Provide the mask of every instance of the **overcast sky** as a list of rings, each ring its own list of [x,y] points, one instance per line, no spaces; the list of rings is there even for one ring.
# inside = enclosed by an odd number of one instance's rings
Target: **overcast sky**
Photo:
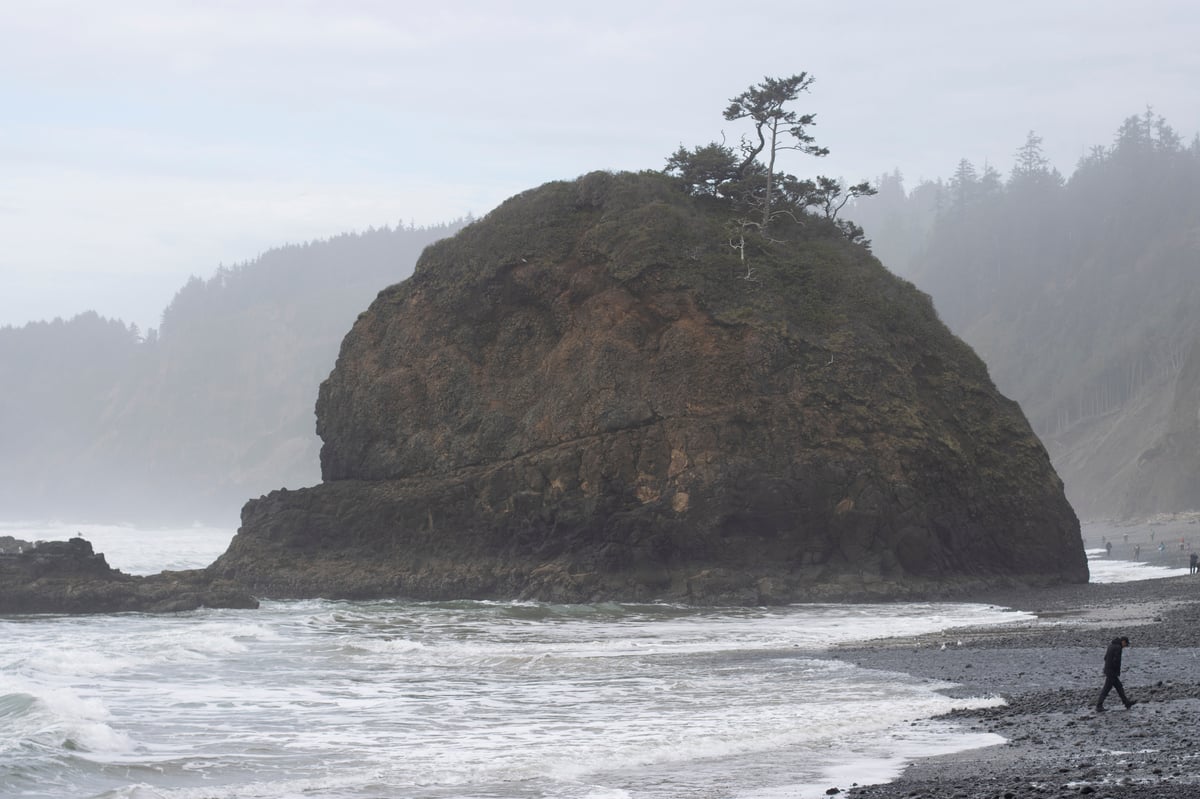
[[[88,311],[156,328],[161,312],[191,273],[208,278],[219,265],[246,262],[271,247],[397,223],[431,224],[484,213],[515,192],[596,169],[657,169],[681,143],[690,147],[744,131],[721,117],[729,98],[762,79],[806,71],[816,79],[800,110],[817,112],[816,140],[833,151],[825,160],[793,154],[783,168],[802,176],[825,174],[857,181],[899,168],[911,189],[920,179],[949,176],[960,157],[1009,172],[1013,153],[1034,129],[1054,165],[1067,175],[1090,146],[1109,143],[1122,120],[1151,106],[1189,140],[1200,126],[1200,7],[1191,0],[1004,0],[1000,2],[856,0],[543,2],[367,0],[145,0],[0,0],[0,326]]]

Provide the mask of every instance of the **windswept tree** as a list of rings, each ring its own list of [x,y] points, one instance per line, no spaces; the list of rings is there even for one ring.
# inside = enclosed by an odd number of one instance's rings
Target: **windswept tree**
[[[819,175],[815,182],[805,181],[808,193],[804,204],[820,208],[826,219],[835,221],[839,213],[851,199],[877,194],[877,190],[868,180],[848,187],[843,186],[842,181]]]
[[[728,121],[749,119],[754,126],[754,136],[742,139],[742,161],[737,170],[742,177],[761,154],[765,157],[766,185],[762,203],[762,224],[765,228],[770,222],[776,178],[776,161],[780,150],[796,150],[814,156],[826,156],[829,150],[816,144],[814,137],[806,130],[815,123],[815,113],[800,114],[788,107],[803,92],[807,92],[814,79],[805,72],[785,78],[767,78],[732,99],[723,116]]]
[[[852,241],[866,242],[862,227],[846,219],[838,219],[838,214],[852,200],[877,194],[879,190],[868,181],[845,187],[842,181],[824,176],[818,176],[816,181],[807,181],[801,182],[806,193],[802,205],[819,208],[826,219],[834,224]]]
[[[877,190],[867,181],[848,186],[841,181],[822,176],[804,181],[778,168],[780,152],[791,150],[818,157],[829,154],[828,148],[818,145],[808,129],[816,123],[814,113],[801,113],[793,107],[800,94],[808,91],[814,78],[803,72],[784,78],[767,78],[731,99],[723,117],[729,121],[749,120],[753,130],[742,137],[739,149],[715,142],[689,150],[682,146],[668,158],[664,172],[679,178],[691,194],[727,200],[738,215],[733,221],[731,243],[745,261],[748,233],[770,239],[769,229],[773,221],[785,216],[800,224],[812,209],[853,241],[864,241],[861,227],[836,217],[850,200],[875,194]]]
[[[682,179],[691,189],[693,193],[712,196],[725,196],[727,187],[739,179],[740,169],[736,153],[728,146],[714,142],[691,150],[682,146],[668,159],[665,171]]]

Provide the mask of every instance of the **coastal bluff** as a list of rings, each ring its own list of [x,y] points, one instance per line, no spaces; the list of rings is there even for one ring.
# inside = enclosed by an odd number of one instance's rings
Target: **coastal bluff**
[[[301,490],[279,490],[245,504],[238,533],[208,575],[263,597],[675,601],[702,604],[769,604],[808,600],[910,598],[959,595],[984,586],[1086,582],[1088,572],[1077,519],[1045,452],[1017,405],[997,392],[982,361],[940,322],[928,297],[898,278],[822,216],[790,220],[767,237],[741,238],[729,208],[712,198],[690,196],[665,175],[599,172],[526,191],[422,254],[412,278],[383,290],[352,327],[316,402],[323,482]]]

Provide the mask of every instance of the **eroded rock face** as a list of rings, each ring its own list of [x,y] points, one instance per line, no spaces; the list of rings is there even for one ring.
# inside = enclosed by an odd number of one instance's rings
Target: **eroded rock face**
[[[557,601],[670,599],[704,603],[766,603],[823,598],[916,597],[1011,581],[1085,581],[1088,574],[1077,522],[1047,457],[1016,405],[997,393],[979,359],[938,321],[926,297],[889,274],[864,249],[798,227],[757,252],[754,273],[728,248],[727,212],[680,195],[660,176],[596,174],[527,192],[423,255],[413,278],[383,292],[356,323],[317,402],[324,483],[309,489],[275,492],[245,506],[241,531],[212,571],[261,593],[277,596],[529,597]]]

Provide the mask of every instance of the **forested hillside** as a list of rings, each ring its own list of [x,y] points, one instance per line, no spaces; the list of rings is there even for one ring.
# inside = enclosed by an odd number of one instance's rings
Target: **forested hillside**
[[[993,167],[960,162],[951,178],[905,191],[899,174],[881,178],[879,195],[860,200],[851,216],[866,229],[881,260],[931,294],[943,319],[984,357],[1001,391],[1019,401],[1050,452],[1081,516],[1141,516],[1200,508],[1200,456],[1196,446],[1200,324],[1200,138],[1186,144],[1165,120],[1148,110],[1123,122],[1110,145],[1093,147],[1066,179],[1043,157],[1040,137],[1030,133],[1006,179]]]
[[[197,520],[228,524],[235,522],[243,501],[280,486],[299,487],[320,480],[313,408],[319,384],[331,370],[343,335],[381,289],[406,278],[424,246],[457,230],[457,223],[427,228],[386,228],[273,250],[246,264],[219,268],[208,280],[193,276],[163,313],[160,328],[141,333],[134,327],[87,312],[71,319],[0,328],[0,453],[0,508],[6,517],[185,523]]]

